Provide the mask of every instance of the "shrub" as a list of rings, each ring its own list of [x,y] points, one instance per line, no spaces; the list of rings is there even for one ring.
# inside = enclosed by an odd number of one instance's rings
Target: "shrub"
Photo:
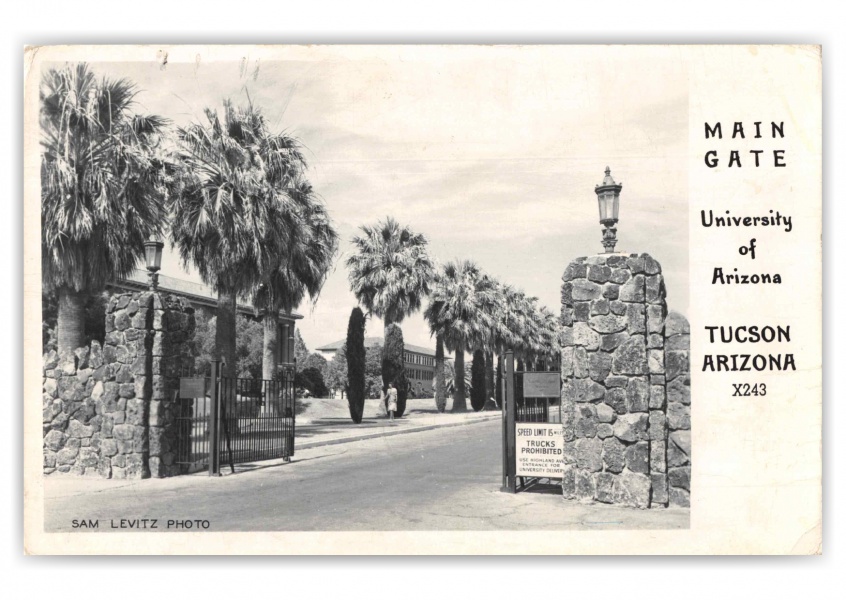
[[[307,389],[314,397],[324,398],[328,396],[329,391],[326,386],[321,371],[315,367],[308,367],[297,373],[295,377],[295,387]]]

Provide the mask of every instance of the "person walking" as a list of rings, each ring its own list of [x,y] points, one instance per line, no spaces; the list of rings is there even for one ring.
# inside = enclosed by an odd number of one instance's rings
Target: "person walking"
[[[397,402],[398,392],[392,381],[389,381],[383,397],[386,405],[386,408],[390,421],[394,421],[394,414],[397,410]]]

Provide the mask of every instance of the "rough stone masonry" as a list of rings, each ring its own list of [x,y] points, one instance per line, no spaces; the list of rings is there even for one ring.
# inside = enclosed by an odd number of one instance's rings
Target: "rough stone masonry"
[[[606,254],[574,259],[564,272],[562,288],[561,335],[562,409],[565,449],[562,487],[564,498],[645,508],[673,505],[689,506],[690,480],[690,457],[689,328],[684,317],[675,313],[668,317],[665,286],[660,264],[648,254]]]
[[[56,472],[124,479],[168,476],[180,473],[175,460],[178,401],[174,393],[178,388],[179,367],[191,359],[190,346],[195,328],[193,310],[186,301],[177,296],[150,292],[121,294],[111,297],[106,310],[106,335],[103,345],[96,341],[61,357],[52,350],[43,357],[43,395],[44,473]]]

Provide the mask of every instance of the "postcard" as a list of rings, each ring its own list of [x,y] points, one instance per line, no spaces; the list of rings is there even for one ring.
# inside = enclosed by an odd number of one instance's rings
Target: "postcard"
[[[174,46],[30,46],[24,55],[24,433],[25,553],[38,554],[818,554],[822,553],[822,54],[819,45],[519,46]]]

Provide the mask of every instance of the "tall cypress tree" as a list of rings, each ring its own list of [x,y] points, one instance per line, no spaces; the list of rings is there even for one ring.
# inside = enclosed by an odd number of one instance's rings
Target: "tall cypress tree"
[[[357,307],[352,310],[349,320],[346,343],[347,377],[347,395],[350,415],[354,423],[358,424],[362,421],[365,399],[365,360],[366,356],[364,343],[365,323],[365,318],[361,309]]]
[[[386,329],[386,336],[382,359],[382,369],[383,391],[387,389],[387,384],[392,381],[397,390],[397,410],[394,417],[400,417],[404,414],[408,393],[408,384],[404,364],[404,342],[401,328],[395,324],[390,324]]]
[[[473,355],[471,370],[471,405],[474,411],[479,411],[483,409],[486,403],[485,366],[485,353],[481,350],[476,350]]]

